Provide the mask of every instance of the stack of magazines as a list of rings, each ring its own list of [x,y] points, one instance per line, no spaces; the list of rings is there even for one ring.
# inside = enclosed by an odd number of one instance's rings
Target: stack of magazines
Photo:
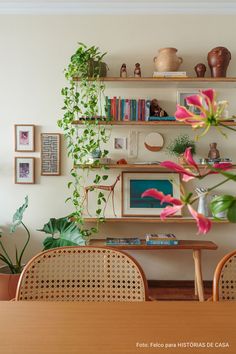
[[[133,237],[131,238],[106,238],[106,245],[111,246],[128,245],[139,245],[141,244],[141,240],[138,238]]]
[[[146,244],[149,245],[178,245],[179,242],[174,234],[170,233],[171,234],[146,234]]]

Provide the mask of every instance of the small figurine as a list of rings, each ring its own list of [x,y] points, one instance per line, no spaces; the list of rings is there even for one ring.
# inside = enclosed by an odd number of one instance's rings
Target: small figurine
[[[141,77],[141,68],[139,63],[136,63],[135,66],[134,73],[134,77]]]
[[[127,64],[123,63],[120,69],[120,77],[123,78],[127,78],[127,70],[126,65]]]
[[[219,159],[220,157],[220,153],[218,149],[217,148],[217,143],[213,142],[215,143],[211,143],[210,145],[210,149],[208,154],[208,158],[212,160]]]
[[[112,205],[114,216],[116,216],[115,210],[114,197],[114,191],[117,183],[120,181],[121,175],[118,175],[115,181],[112,185],[91,185],[84,187],[84,196],[83,203],[85,203],[85,209],[90,217],[91,215],[88,209],[88,195],[90,191],[92,191],[91,192],[95,190],[100,191],[107,191],[108,193],[107,200],[106,198],[105,204],[103,210],[103,217],[105,216],[105,212],[110,196],[112,197]]]
[[[203,77],[205,76],[206,68],[205,64],[201,63],[198,64],[194,67],[197,77]]]
[[[153,99],[151,102],[150,107],[150,117],[167,117],[168,115],[168,113],[159,106],[157,99]]]

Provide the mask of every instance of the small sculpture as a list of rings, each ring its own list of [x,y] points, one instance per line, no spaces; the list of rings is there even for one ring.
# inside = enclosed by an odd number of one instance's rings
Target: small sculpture
[[[208,154],[208,158],[212,160],[219,159],[220,157],[220,153],[218,149],[217,148],[217,143],[213,142],[215,143],[211,143],[210,145],[210,149]]]
[[[127,78],[127,70],[126,65],[127,64],[123,63],[120,69],[120,77],[123,78]]]
[[[198,64],[194,67],[197,77],[203,77],[205,76],[206,68],[205,64],[201,63]]]
[[[84,188],[84,197],[83,204],[85,201],[86,205],[86,210],[88,214],[89,215],[91,216],[88,209],[88,197],[89,191],[100,190],[109,192],[105,204],[103,211],[103,216],[105,215],[105,211],[109,200],[110,196],[112,196],[112,204],[114,216],[116,216],[115,210],[114,197],[114,190],[116,185],[120,179],[121,175],[118,175],[115,181],[112,185],[92,185],[85,187]]]
[[[141,77],[141,68],[139,63],[136,63],[135,66],[134,73],[134,77]]]
[[[198,207],[197,212],[207,217],[208,215],[208,211],[207,196],[208,190],[207,188],[197,187],[196,190],[196,192],[199,198]]]
[[[157,99],[153,99],[151,102],[150,107],[150,117],[167,117],[168,115],[168,113],[159,106],[158,101]]]
[[[223,47],[216,47],[211,50],[208,54],[208,64],[210,68],[211,72],[211,76],[216,78],[219,77],[226,77],[226,73],[229,63],[231,59],[231,54],[229,50],[227,48]]]

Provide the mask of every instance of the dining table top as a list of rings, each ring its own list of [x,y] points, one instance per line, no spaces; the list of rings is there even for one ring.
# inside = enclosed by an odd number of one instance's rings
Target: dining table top
[[[165,301],[124,303],[72,302],[19,302],[15,301],[9,302],[1,301],[0,306],[0,354],[114,354],[156,353],[177,354],[191,353],[206,354],[210,353],[227,354],[236,354],[236,338],[235,334],[236,322],[236,302],[206,302],[202,303],[191,301],[172,302]]]

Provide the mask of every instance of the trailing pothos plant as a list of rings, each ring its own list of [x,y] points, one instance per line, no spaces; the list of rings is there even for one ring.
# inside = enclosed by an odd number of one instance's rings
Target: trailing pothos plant
[[[104,92],[105,86],[100,77],[100,70],[105,53],[101,53],[98,47],[87,47],[84,43],[79,43],[79,47],[72,56],[69,64],[65,71],[65,77],[67,81],[67,86],[61,89],[62,96],[64,97],[63,116],[58,122],[59,127],[62,128],[67,142],[68,155],[72,160],[73,166],[70,172],[72,179],[68,184],[71,194],[66,201],[71,201],[74,207],[73,217],[80,226],[83,235],[88,236],[92,233],[97,231],[97,227],[88,230],[83,228],[84,187],[85,183],[85,178],[88,179],[83,168],[96,153],[99,152],[99,157],[103,158],[107,156],[108,151],[102,146],[109,141],[110,134],[105,125],[101,125],[101,120],[107,121]],[[102,213],[103,205],[106,201],[104,193],[94,191],[96,194],[96,215],[98,223],[104,220]],[[108,176],[103,169],[94,176],[93,184],[98,185],[103,181],[107,180]],[[79,126],[74,123],[80,121],[84,126]],[[95,160],[93,164],[99,164],[99,160]]]

